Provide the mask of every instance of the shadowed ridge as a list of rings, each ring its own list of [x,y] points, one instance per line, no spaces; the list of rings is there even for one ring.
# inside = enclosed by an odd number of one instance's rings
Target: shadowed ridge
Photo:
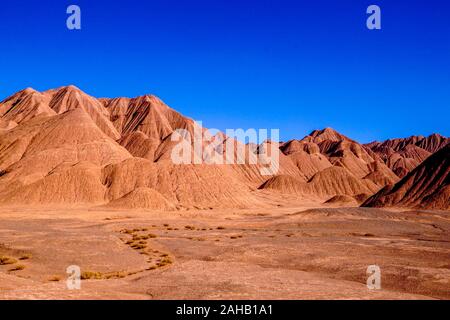
[[[374,142],[364,145],[366,149],[369,149],[380,157],[386,164],[390,168],[401,178],[405,176],[431,155],[450,143],[450,139],[435,133],[427,137],[421,136],[411,136],[407,138],[401,138],[391,139],[381,142]]]
[[[396,184],[391,186],[387,186],[367,200],[362,206],[369,207],[397,206],[402,207],[420,207],[446,210],[450,209],[449,185],[450,183],[450,145],[448,145],[427,159]]]
[[[427,137],[416,143],[417,146],[431,153],[434,153],[450,143],[450,138],[447,138],[439,134],[435,133]]]

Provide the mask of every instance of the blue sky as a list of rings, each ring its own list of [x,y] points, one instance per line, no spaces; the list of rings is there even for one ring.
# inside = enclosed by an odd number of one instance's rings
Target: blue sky
[[[72,84],[97,97],[134,96],[150,93],[159,96],[171,107],[194,119],[203,121],[204,126],[218,128],[279,128],[282,140],[301,138],[313,129],[331,127],[361,142],[437,132],[450,137],[450,2],[444,0],[384,1],[332,0],[296,1],[276,0],[210,0],[44,1],[7,1],[0,7],[0,100],[27,86],[42,90]],[[80,5],[82,14],[82,31],[71,31],[66,28],[66,7],[71,4]],[[382,12],[382,30],[372,31],[366,28],[366,8],[371,4],[380,5]]]

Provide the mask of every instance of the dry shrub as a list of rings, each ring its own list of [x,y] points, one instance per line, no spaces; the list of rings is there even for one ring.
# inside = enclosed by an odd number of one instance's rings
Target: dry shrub
[[[123,271],[118,271],[120,272],[115,272],[109,273],[105,275],[104,276],[105,279],[117,279],[124,278],[129,274]]]
[[[19,260],[27,260],[32,258],[32,254],[30,253],[26,253],[22,255],[19,257]]]
[[[23,265],[17,265],[12,268],[7,271],[17,271],[24,270],[25,268],[25,266]]]
[[[172,264],[172,260],[168,257],[164,257],[161,261],[157,263],[158,268],[159,267],[162,267],[167,265]]]
[[[85,271],[81,273],[81,279],[83,280],[94,279],[98,280],[103,278],[103,274],[99,272],[98,272]]]
[[[0,265],[4,265],[13,264],[17,262],[17,260],[13,258],[5,256],[0,256]]]
[[[119,232],[127,234],[132,234],[133,232],[133,230],[128,229],[124,229]]]
[[[137,250],[144,249],[148,246],[144,244],[135,244],[131,246],[132,248]]]

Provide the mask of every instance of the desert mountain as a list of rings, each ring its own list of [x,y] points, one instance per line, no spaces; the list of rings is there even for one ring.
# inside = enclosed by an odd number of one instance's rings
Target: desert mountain
[[[377,154],[396,175],[402,178],[415,168],[431,155],[450,143],[450,138],[446,138],[438,134],[433,134],[427,137],[421,136],[412,136],[408,138],[391,139],[383,142],[375,142],[365,145],[366,149],[370,150]]]
[[[259,189],[266,190],[271,190],[282,193],[288,194],[309,195],[318,199],[324,200],[334,196],[343,195],[354,197],[363,194],[372,194],[380,189],[377,185],[370,180],[357,178],[345,168],[335,166],[331,166],[314,175],[307,183],[287,175],[277,175],[271,178],[261,185]]]
[[[314,131],[302,139],[280,143],[268,140],[255,144],[245,144],[220,132],[213,135],[193,121],[170,108],[156,96],[146,95],[135,98],[94,98],[72,85],[42,92],[29,88],[15,94],[0,103],[0,205],[97,205],[110,208],[139,208],[157,210],[179,210],[192,208],[237,207],[261,207],[283,201],[280,193],[299,199],[307,198],[322,203],[328,200],[334,204],[360,202],[387,185],[395,184],[399,179],[391,168],[406,167],[410,170],[446,143],[445,138],[437,136],[411,138],[408,142],[398,141],[364,146],[330,128]],[[258,162],[266,154],[279,160],[269,171],[266,165]],[[181,147],[190,147],[179,155],[191,161],[176,163],[171,157]],[[390,150],[389,158],[381,150]],[[228,158],[233,164],[223,164]],[[267,197],[276,201],[267,202]],[[398,156],[403,162],[395,161]]]
[[[42,92],[38,92],[30,88],[21,91],[3,101],[0,110],[0,116],[3,120],[12,121],[19,124],[40,115],[50,116],[63,113],[70,110],[77,109],[83,109],[103,132],[110,137],[114,139],[119,139],[120,135],[109,120],[109,114],[98,100],[84,93],[74,86],[68,86]]]
[[[375,153],[353,140],[341,134],[330,128],[322,130],[315,130],[301,140],[291,140],[281,145],[280,150],[293,161],[308,181],[316,174],[330,167],[338,167],[346,169],[348,173],[360,180],[370,180],[376,185],[381,188],[388,183],[393,183],[398,181],[398,177],[393,173]],[[368,190],[360,190],[361,193]]]
[[[132,99],[125,98],[113,99],[96,99],[84,93],[76,87],[70,86],[40,93],[32,89],[23,90],[0,103],[0,203],[22,205],[59,204],[68,205],[105,204],[110,202],[115,207],[125,206],[149,208],[170,208],[224,206],[239,207],[258,203],[250,192],[264,181],[258,166],[253,164],[231,165],[176,165],[169,160],[174,146],[170,139],[176,129],[183,129],[193,133],[195,128],[194,122],[171,109],[154,96],[145,96]],[[293,164],[287,171],[295,175],[298,170]],[[213,157],[219,152],[211,150]],[[153,204],[148,199],[155,199]]]
[[[432,155],[395,185],[387,186],[366,201],[363,206],[379,207],[386,206],[415,207],[450,210],[450,145],[447,145],[440,150]]]
[[[303,180],[285,175],[277,175],[269,179],[259,187],[264,190],[271,190],[282,193],[308,195],[324,200],[337,196],[343,196],[356,197],[362,195],[372,194],[386,185],[396,183],[399,179],[384,163],[378,156],[355,141],[329,128],[321,130],[315,130],[301,140],[292,140],[280,145],[280,151],[295,164],[303,176]]]
[[[47,176],[54,170],[63,166],[74,165],[83,161],[99,166],[122,161],[131,157],[130,153],[105,134],[94,122],[90,116],[82,109],[74,109],[54,116],[39,115],[27,121],[21,121],[19,125],[7,131],[0,136],[0,167],[6,174],[1,177],[0,190],[4,187],[11,189],[10,183],[22,182],[28,184]]]

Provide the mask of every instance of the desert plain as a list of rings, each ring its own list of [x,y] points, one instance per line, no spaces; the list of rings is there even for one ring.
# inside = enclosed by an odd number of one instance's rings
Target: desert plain
[[[346,208],[327,207],[309,208],[298,205],[274,209],[248,210],[197,210],[181,212],[149,212],[138,210],[89,210],[81,208],[45,208],[37,209],[1,208],[0,255],[14,258],[18,263],[0,266],[0,299],[446,299],[450,298],[450,213],[445,211],[401,210],[350,207]],[[68,290],[66,268],[71,265],[80,266],[83,276],[80,289]],[[366,270],[369,265],[379,265],[381,272],[381,290],[371,290],[366,286],[367,277]],[[25,266],[23,270],[13,270],[19,265]]]

